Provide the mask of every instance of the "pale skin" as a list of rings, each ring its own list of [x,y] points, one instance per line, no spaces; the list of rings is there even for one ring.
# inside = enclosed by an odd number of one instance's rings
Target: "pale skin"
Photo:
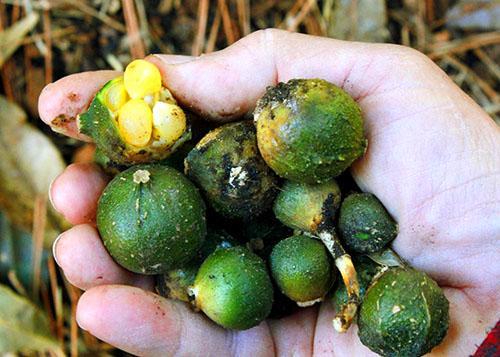
[[[429,59],[414,50],[394,45],[353,43],[270,30],[253,33],[225,50],[198,58],[161,55],[147,58],[160,68],[164,82],[182,104],[216,120],[227,120],[250,112],[267,86],[294,78],[322,78],[342,87],[355,98],[363,110],[369,147],[365,156],[356,162],[351,171],[359,187],[376,195],[399,223],[400,232],[392,247],[412,265],[430,274],[443,288],[450,303],[451,324],[447,337],[430,355],[463,356],[473,354],[500,316],[500,180],[500,129],[476,103],[464,93]],[[294,315],[280,320],[269,320],[252,329],[240,332],[223,330],[182,303],[164,299],[152,293],[153,283],[150,277],[135,275],[118,266],[106,252],[95,227],[95,211],[98,198],[108,180],[95,165],[74,163],[52,183],[51,194],[53,205],[75,226],[61,235],[54,248],[58,263],[71,283],[85,290],[78,304],[77,319],[80,326],[99,338],[119,348],[137,355],[232,355],[363,356],[373,354],[359,342],[356,325],[344,334],[335,333],[331,323],[334,313],[329,303],[305,309]],[[41,118],[50,125],[53,119],[61,114],[71,118],[86,108],[98,88],[119,73],[106,71],[74,74],[46,87],[40,96],[39,109]],[[68,135],[80,137],[70,119],[56,128]]]

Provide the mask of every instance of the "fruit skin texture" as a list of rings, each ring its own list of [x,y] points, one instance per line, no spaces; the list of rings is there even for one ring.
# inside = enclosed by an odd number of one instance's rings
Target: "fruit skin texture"
[[[340,210],[338,227],[342,239],[347,249],[357,253],[371,253],[379,251],[397,236],[398,232],[398,225],[386,210],[380,201],[373,194],[367,193],[355,193],[346,197],[342,203]]]
[[[442,341],[446,334],[449,322],[449,303],[442,291],[436,283],[424,273],[411,269],[398,267],[389,269],[374,282],[367,291],[358,316],[359,334],[362,343],[375,352],[383,356],[420,356],[429,352]]]
[[[334,218],[337,210],[340,205],[341,197],[340,189],[334,179],[318,184],[299,183],[290,181],[286,181],[275,200],[273,209],[276,216],[282,223],[295,229],[312,232],[316,232],[320,229],[327,229],[334,226]]]
[[[244,247],[235,247],[226,249],[220,249],[211,254],[200,267],[192,289],[195,299],[195,304],[211,319],[216,323],[228,329],[244,330],[256,326],[268,316],[271,310],[273,301],[273,288],[264,261]]]
[[[319,241],[303,235],[296,235],[281,241],[274,247],[270,257],[270,265],[272,274],[280,290],[291,299],[298,302],[308,302],[323,298],[332,286],[334,280],[332,264],[324,245]]]
[[[261,157],[258,150],[255,134],[255,129],[250,121],[227,124],[211,131],[205,136],[187,156],[185,162],[185,174],[202,188],[208,202],[216,212],[227,218],[236,219],[251,219],[270,208],[277,192],[277,178]]]
[[[322,79],[294,79],[268,89],[265,95],[258,101],[254,114],[259,149],[266,163],[280,176],[293,181],[312,183],[322,182],[340,174],[365,152],[366,146],[363,129],[363,120],[359,106],[347,93],[340,88]]]
[[[106,187],[99,201],[97,212],[97,225],[105,246],[113,258],[122,266],[131,271],[144,274],[159,274],[186,263],[195,257],[205,238],[206,232],[205,205],[196,187],[184,176],[173,168],[157,165],[136,165],[117,175]]]

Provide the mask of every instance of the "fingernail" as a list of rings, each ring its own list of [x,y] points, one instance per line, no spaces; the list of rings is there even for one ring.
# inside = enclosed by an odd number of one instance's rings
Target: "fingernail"
[[[48,197],[50,202],[52,206],[55,211],[59,212],[54,204],[54,202],[52,196],[52,189],[53,183],[57,180],[57,176],[50,184],[48,191]]]
[[[57,264],[58,265],[60,266],[59,261],[58,263],[56,252],[56,248],[57,244],[63,235],[63,233],[61,233],[54,241],[52,245],[52,252],[53,258]]]

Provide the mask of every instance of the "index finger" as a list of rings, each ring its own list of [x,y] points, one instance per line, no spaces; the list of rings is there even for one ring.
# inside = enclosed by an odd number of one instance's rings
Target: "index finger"
[[[38,110],[41,119],[55,131],[73,137],[86,141],[91,141],[88,137],[78,132],[76,119],[79,114],[86,110],[95,93],[108,81],[120,75],[119,71],[101,70],[103,71],[84,72],[67,76],[57,81],[46,86],[40,95],[38,103]]]

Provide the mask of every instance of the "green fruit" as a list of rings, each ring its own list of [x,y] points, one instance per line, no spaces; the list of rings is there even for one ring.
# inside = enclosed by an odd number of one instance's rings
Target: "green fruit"
[[[257,146],[254,127],[250,121],[227,124],[209,132],[188,155],[185,161],[185,171],[189,178],[199,185],[207,198],[207,201],[217,213],[227,218],[250,219],[260,214],[271,207],[274,198],[277,192],[277,178],[261,158]]]
[[[216,323],[226,328],[240,330],[248,329],[257,325],[269,315],[273,302],[273,293],[272,284],[263,260],[242,246],[217,250],[208,257],[198,271],[192,291],[195,301],[195,305]]]
[[[163,88],[156,96],[136,100],[143,104],[140,110],[134,110],[132,118],[126,118],[130,121],[145,122],[146,129],[129,124],[129,129],[125,131],[124,127],[119,125],[120,109],[134,100],[130,100],[125,90],[122,77],[120,76],[106,83],[96,95],[86,112],[79,115],[78,124],[80,132],[92,138],[96,145],[103,155],[116,164],[125,165],[130,165],[161,160],[167,157],[183,143],[191,138],[191,133],[185,122],[185,115],[181,108],[177,106],[175,100],[167,89]],[[155,109],[156,103],[168,107],[171,111],[167,114]],[[176,126],[172,126],[171,121],[180,121]],[[136,141],[142,134],[141,141]],[[145,100],[149,100],[148,105]],[[146,111],[145,115],[141,111]]]
[[[360,286],[359,293],[361,299],[363,299],[366,291],[370,285],[375,275],[380,272],[384,268],[380,265],[379,265],[369,258],[364,256],[353,256],[353,263],[356,269],[358,281]],[[346,288],[344,284],[338,284],[337,288],[336,288],[332,298],[332,301],[336,309],[338,310],[344,305],[348,302],[348,296]]]
[[[274,246],[270,258],[270,264],[272,275],[282,293],[297,302],[310,304],[311,303],[322,300],[331,287],[335,278],[333,275],[333,268],[327,251],[322,243],[310,237],[302,235],[296,235],[281,241]]]
[[[341,237],[347,248],[357,253],[371,253],[379,251],[397,236],[398,230],[397,224],[389,214],[383,205],[373,194],[367,193],[356,193],[350,195],[344,199],[341,206],[338,226]]]
[[[258,101],[254,114],[257,131],[258,146],[265,161],[278,175],[292,181],[314,183],[325,181],[340,174],[364,153],[367,144],[363,131],[363,120],[359,106],[346,92],[325,80],[317,79],[293,79],[286,83],[280,83],[276,86],[268,89],[264,96]]]
[[[201,197],[195,186],[185,177],[174,169],[158,165],[140,165],[130,168],[117,175],[108,185],[100,198],[97,213],[97,225],[105,246],[112,257],[121,265],[131,271],[144,274],[159,274],[186,263],[195,257],[203,242],[206,234],[205,206]]]
[[[333,227],[335,214],[340,204],[341,198],[340,189],[334,179],[318,184],[310,184],[287,181],[283,186],[274,203],[273,209],[276,216],[282,223],[292,228],[304,231],[315,232]]]
[[[449,303],[442,291],[436,283],[424,273],[412,269],[400,268],[391,268],[381,275],[369,288],[362,303],[358,319],[359,331],[358,333],[362,343],[375,352],[383,356],[420,356],[429,352],[442,341],[446,334],[449,322]]]
[[[181,267],[173,269],[164,274],[156,276],[156,291],[162,296],[187,302],[191,301],[189,294],[189,289],[194,283],[196,275],[201,264],[210,254],[219,249],[225,249],[239,245],[239,242],[222,229],[208,228],[208,232],[196,258]]]
[[[345,332],[349,327],[355,316],[359,302],[359,285],[357,280],[356,271],[351,259],[344,249],[338,238],[334,229],[334,217],[340,202],[340,190],[335,180],[331,180],[318,184],[312,184],[292,182],[286,182],[274,203],[274,212],[277,218],[284,224],[295,229],[308,232],[319,238],[333,258],[335,264],[341,275],[349,296],[348,301],[338,312],[333,321],[334,328],[340,332]]]

